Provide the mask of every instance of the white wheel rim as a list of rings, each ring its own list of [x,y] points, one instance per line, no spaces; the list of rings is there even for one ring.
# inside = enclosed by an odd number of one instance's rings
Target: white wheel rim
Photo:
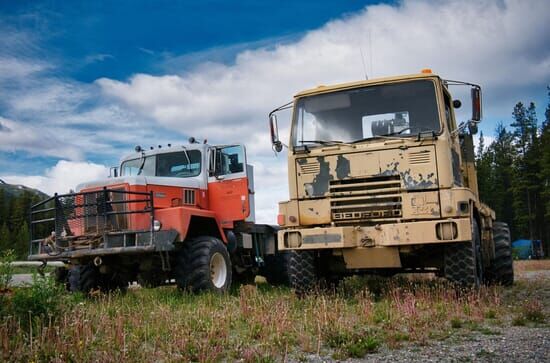
[[[212,255],[210,262],[210,266],[211,280],[213,284],[216,288],[221,288],[224,286],[227,276],[227,268],[224,257],[221,253],[217,252]]]

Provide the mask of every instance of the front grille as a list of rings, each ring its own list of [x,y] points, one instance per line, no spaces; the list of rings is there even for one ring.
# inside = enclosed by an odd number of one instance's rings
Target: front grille
[[[195,190],[188,189],[184,189],[184,204],[189,205],[195,205]]]
[[[346,224],[362,222],[367,224],[386,223],[395,221],[402,216],[402,199],[400,193],[401,182],[399,175],[387,176],[360,178],[330,181],[329,191],[330,195],[332,219],[337,224]]]

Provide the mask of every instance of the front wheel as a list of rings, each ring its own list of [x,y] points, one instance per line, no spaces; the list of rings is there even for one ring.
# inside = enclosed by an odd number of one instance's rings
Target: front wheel
[[[481,256],[481,244],[478,225],[476,220],[472,218],[472,240],[468,242],[454,243],[445,246],[444,255],[444,275],[446,279],[457,284],[468,287],[479,287],[483,280],[483,266]]]
[[[294,250],[290,252],[288,264],[290,286],[298,296],[302,296],[313,291],[316,286],[318,281],[315,260],[315,256],[313,251],[298,251]]]
[[[222,241],[214,237],[206,236],[200,236],[185,242],[185,246],[178,254],[177,260],[177,265],[175,269],[176,281],[179,288],[193,292],[212,291],[222,293],[228,291],[231,285],[232,279],[232,267],[228,251]]]

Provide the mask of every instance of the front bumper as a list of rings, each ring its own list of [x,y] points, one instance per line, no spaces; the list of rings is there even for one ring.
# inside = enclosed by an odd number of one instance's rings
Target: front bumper
[[[435,220],[385,224],[374,226],[346,226],[303,228],[283,229],[278,232],[278,250],[290,250],[335,249],[365,247],[396,247],[412,245],[449,243],[468,241],[472,238],[470,218],[452,218]]]

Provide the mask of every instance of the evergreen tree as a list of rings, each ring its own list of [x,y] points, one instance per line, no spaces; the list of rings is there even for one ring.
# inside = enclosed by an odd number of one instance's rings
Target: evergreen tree
[[[508,223],[511,228],[512,233],[515,237],[514,214],[514,210],[511,206],[513,201],[512,191],[513,168],[513,164],[516,154],[516,150],[513,144],[513,136],[500,122],[496,129],[496,140],[490,145],[489,150],[492,154],[492,169],[489,181],[489,187],[491,190],[492,200],[486,202],[495,210],[498,220]]]
[[[6,222],[3,222],[0,228],[0,254],[4,251],[10,248],[12,244],[10,231]]]
[[[30,234],[27,222],[23,222],[15,236],[14,241],[14,246],[12,247],[16,254],[16,258],[19,259],[26,260],[28,255],[29,249]]]

